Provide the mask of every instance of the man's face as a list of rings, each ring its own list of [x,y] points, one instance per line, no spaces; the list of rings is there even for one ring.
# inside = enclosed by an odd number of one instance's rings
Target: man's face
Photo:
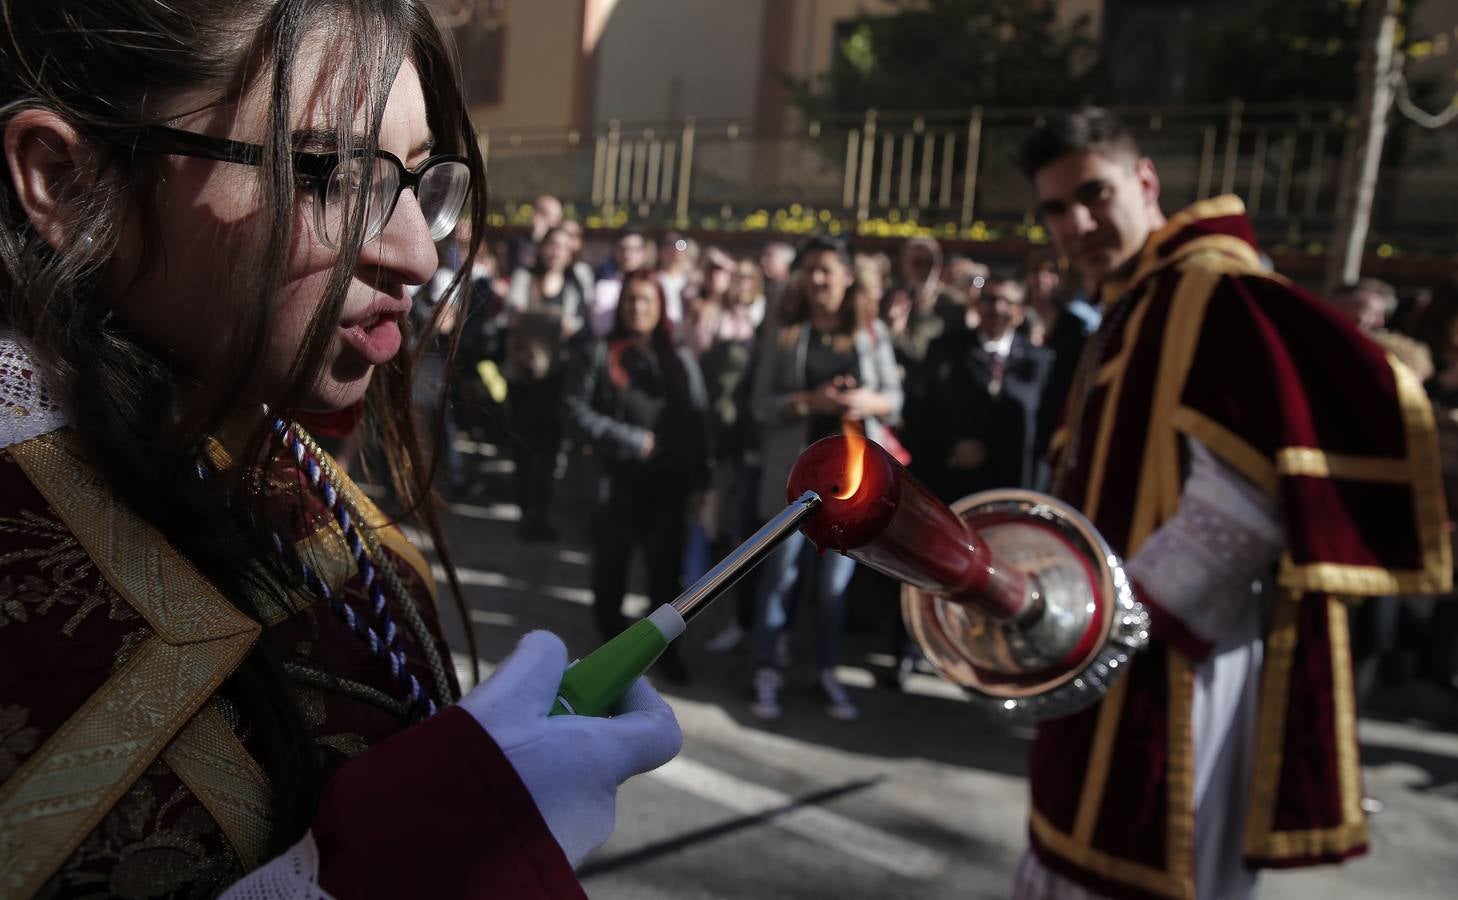
[[[1339,295],[1335,300],[1336,309],[1340,312],[1359,329],[1369,332],[1383,329],[1386,325],[1387,311],[1386,297],[1376,291],[1364,290],[1352,290]]]
[[[622,272],[630,272],[644,267],[647,262],[647,252],[643,237],[635,234],[631,234],[620,237],[614,247],[617,265]]]
[[[999,340],[1022,323],[1024,316],[1023,308],[1024,290],[1022,283],[1012,280],[994,280],[986,284],[976,302],[980,320],[979,329],[986,340]]]
[[[761,255],[760,263],[763,274],[766,279],[774,281],[783,281],[789,276],[792,254],[785,253],[779,247],[772,245],[766,247]]]
[[[563,220],[563,211],[561,203],[554,197],[544,195],[536,200],[533,206],[532,221],[534,230],[543,231],[561,224]]]
[[[1096,283],[1135,258],[1158,223],[1158,177],[1149,159],[1128,160],[1111,158],[1095,151],[1080,151],[1063,156],[1037,171],[1033,180],[1041,214],[1057,249],[1080,268],[1087,278]]]
[[[913,284],[924,284],[931,276],[935,263],[931,250],[925,246],[915,245],[908,248],[901,258],[902,274],[904,280]]]

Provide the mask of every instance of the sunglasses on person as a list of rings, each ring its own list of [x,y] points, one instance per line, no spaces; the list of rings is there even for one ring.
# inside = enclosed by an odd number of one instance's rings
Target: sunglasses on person
[[[351,208],[363,183],[368,185],[361,240],[366,243],[379,236],[387,225],[404,190],[413,190],[434,241],[439,241],[455,230],[470,191],[472,178],[467,158],[457,155],[433,155],[411,169],[388,151],[378,150],[371,156],[363,148],[343,153],[291,151],[296,178],[314,187],[317,201],[314,206],[316,231],[327,246],[338,249],[348,227]],[[255,166],[262,166],[264,146],[204,135],[165,126],[149,126],[127,134],[119,144],[134,151],[198,158]]]

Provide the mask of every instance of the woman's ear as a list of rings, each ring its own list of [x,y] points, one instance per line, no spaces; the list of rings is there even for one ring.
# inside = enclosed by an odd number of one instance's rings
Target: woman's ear
[[[97,172],[96,151],[74,127],[53,111],[42,109],[26,109],[17,114],[7,123],[4,133],[5,160],[21,206],[35,230],[54,248],[59,248],[67,239],[66,228],[74,222],[77,211],[74,206],[81,193],[90,188]]]

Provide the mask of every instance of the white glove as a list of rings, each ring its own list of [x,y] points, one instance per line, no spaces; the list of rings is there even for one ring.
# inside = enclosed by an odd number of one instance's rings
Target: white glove
[[[633,775],[652,770],[674,757],[682,747],[682,734],[672,710],[644,679],[639,678],[621,701],[614,717],[548,716],[567,665],[567,650],[560,639],[544,630],[528,633],[492,676],[460,700],[460,706],[477,720],[502,750],[531,795],[550,830],[574,867],[608,838],[613,830],[616,788]]]

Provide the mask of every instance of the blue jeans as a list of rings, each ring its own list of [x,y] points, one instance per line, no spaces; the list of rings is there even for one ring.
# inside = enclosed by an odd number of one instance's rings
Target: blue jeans
[[[795,589],[797,580],[815,588],[818,611],[817,648],[817,665],[822,669],[833,667],[839,662],[845,615],[845,594],[855,567],[855,561],[836,552],[821,553],[801,533],[795,532],[774,550],[760,565],[754,640],[754,657],[757,666],[773,666],[776,644],[793,615],[797,596]]]

